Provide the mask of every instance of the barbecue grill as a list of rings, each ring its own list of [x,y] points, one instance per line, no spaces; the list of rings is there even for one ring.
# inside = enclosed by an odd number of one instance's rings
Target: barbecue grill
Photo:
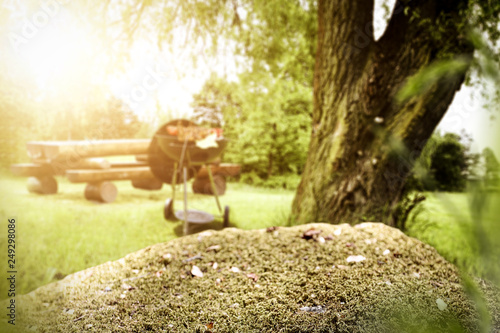
[[[198,126],[191,122],[186,120],[174,120],[161,127],[155,135],[150,147],[150,163],[153,174],[164,181],[172,184],[172,197],[166,200],[164,208],[164,217],[168,220],[184,220],[184,234],[190,234],[192,224],[194,226],[211,222],[215,219],[213,215],[199,210],[188,209],[187,194],[187,181],[203,166],[219,157],[219,156],[226,147],[228,140],[222,137],[217,137],[212,145],[208,147],[201,147],[191,138],[187,136],[183,137],[175,133],[170,133],[165,129],[170,128],[179,128],[179,133],[186,128],[193,130],[197,130]],[[223,221],[223,227],[227,227],[229,223],[229,207],[226,205],[223,212],[222,210],[210,167],[206,167],[218,209]],[[175,185],[179,183],[179,177],[182,177],[184,192],[184,209],[180,211],[174,211]]]

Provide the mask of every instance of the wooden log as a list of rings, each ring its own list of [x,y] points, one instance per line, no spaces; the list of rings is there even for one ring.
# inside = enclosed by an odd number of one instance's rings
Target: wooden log
[[[211,169],[213,175],[220,174],[218,175],[229,176],[236,176],[240,173],[241,167],[239,164],[233,164],[223,163],[221,164],[210,164],[209,166]],[[196,178],[208,178],[208,174],[207,170],[205,166],[203,166],[198,172],[196,176]]]
[[[112,166],[107,160],[100,158],[91,158],[87,159],[82,159],[68,163],[61,161],[40,160],[40,159],[34,161],[34,163],[24,163],[11,165],[11,170],[15,175],[22,176],[32,176],[36,177],[40,176],[57,175],[64,175],[65,171],[69,169],[108,169]]]
[[[55,160],[34,160],[34,164],[35,163],[49,164],[58,174],[64,174],[64,170],[77,169],[108,169],[111,167],[111,163],[107,160],[102,158],[81,158],[83,159]]]
[[[124,139],[122,140],[98,140],[76,141],[35,141],[27,143],[28,156],[33,159],[60,160],[67,161],[71,160],[73,161],[89,157],[96,157],[120,155],[127,155],[146,154],[149,145],[151,141],[150,139]]]
[[[148,154],[141,154],[139,155],[135,155],[135,157],[136,161],[143,162],[148,162],[149,156],[148,158]]]
[[[86,199],[92,201],[96,201],[105,203],[109,203],[113,202],[116,198],[118,192],[116,187],[113,183],[105,181],[106,182],[93,183],[89,183],[85,188],[84,194]]]
[[[50,165],[44,164],[21,163],[23,164],[15,164],[11,165],[11,171],[14,175],[18,176],[27,177],[36,177],[53,176],[54,172]]]
[[[129,162],[112,162],[111,164],[111,168],[127,168],[140,167],[144,167],[148,166],[147,162],[131,161]]]
[[[45,194],[53,194],[57,193],[58,188],[58,184],[54,177],[50,176],[43,176],[39,177],[29,177],[27,183],[27,188],[30,193]]]
[[[214,194],[209,178],[197,178],[193,181],[192,187],[193,193],[212,195]],[[218,174],[213,176],[214,181],[216,190],[218,195],[224,195],[226,188],[226,178],[222,175]]]
[[[160,180],[156,178],[149,178],[147,179],[133,179],[132,181],[132,185],[134,188],[146,190],[159,190],[163,187],[163,182]]]
[[[77,183],[87,182],[88,183],[95,183],[104,181],[119,180],[145,179],[150,178],[155,178],[151,172],[149,167],[134,167],[132,168],[114,168],[103,170],[70,170],[66,171],[66,176],[70,182]]]
[[[76,166],[71,168],[72,169],[107,169],[111,168],[111,164],[108,160],[101,158],[86,158],[88,159],[83,159],[79,160]]]

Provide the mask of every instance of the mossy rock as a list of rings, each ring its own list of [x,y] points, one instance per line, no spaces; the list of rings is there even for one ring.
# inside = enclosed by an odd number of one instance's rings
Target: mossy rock
[[[378,223],[364,223],[353,227],[346,225],[312,224],[286,228],[246,231],[234,229],[206,232],[155,245],[128,255],[124,258],[73,274],[58,282],[40,288],[17,299],[19,304],[17,329],[41,332],[274,332],[453,332],[457,329],[474,332],[479,330],[479,317],[474,305],[465,295],[457,269],[441,257],[433,248],[405,235],[396,229]],[[495,312],[492,324],[498,328],[498,316]],[[348,262],[348,257],[359,260]]]

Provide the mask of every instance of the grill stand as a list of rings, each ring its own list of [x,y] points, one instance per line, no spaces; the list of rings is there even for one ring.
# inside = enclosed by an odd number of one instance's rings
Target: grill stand
[[[167,220],[173,219],[176,217],[184,221],[183,231],[184,235],[189,235],[191,230],[190,225],[192,223],[197,224],[210,223],[215,219],[211,214],[195,210],[189,211],[188,209],[187,194],[187,168],[191,163],[190,155],[187,151],[187,138],[183,144],[181,155],[179,162],[174,163],[174,171],[172,179],[172,198],[165,201],[164,216]],[[229,223],[229,207],[225,206],[224,213],[222,210],[212,172],[211,168],[205,163],[203,163],[208,173],[209,180],[214,194],[218,210],[223,220],[223,228],[228,227]],[[174,214],[174,202],[176,190],[177,176],[180,167],[182,165],[184,194],[183,199],[183,211],[176,212]],[[195,216],[190,221],[190,213]],[[181,219],[179,216],[181,212],[183,213]]]

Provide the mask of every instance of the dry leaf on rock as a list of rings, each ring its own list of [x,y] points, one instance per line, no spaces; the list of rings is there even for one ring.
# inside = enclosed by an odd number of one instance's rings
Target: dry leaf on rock
[[[137,288],[133,287],[132,286],[125,283],[124,282],[121,286],[122,289],[129,290],[133,290]]]
[[[200,233],[199,232],[197,239],[200,243],[203,239],[203,238],[212,236],[213,233],[210,231],[205,231]]]
[[[273,232],[278,229],[280,228],[276,226],[270,226],[272,227],[268,227],[266,230],[266,232]]]
[[[203,277],[203,274],[199,267],[198,267],[195,265],[194,264],[191,270],[191,274],[195,277],[201,277],[199,278]]]
[[[360,255],[355,255],[357,256],[350,256],[345,260],[348,262],[360,262],[366,260],[366,258],[365,257]]]
[[[439,309],[439,310],[443,311],[447,308],[447,304],[441,299],[440,298],[436,300],[437,305]]]
[[[443,287],[443,284],[439,282],[435,281],[430,281],[431,284],[436,287]]]
[[[206,252],[215,251],[217,251],[221,249],[221,246],[219,245],[215,245],[208,247],[206,250]]]
[[[248,278],[252,279],[256,282],[258,281],[259,277],[258,275],[257,277],[257,275],[253,273],[250,273],[246,275]]]
[[[196,255],[187,259],[183,260],[183,263],[187,263],[192,261],[197,260],[203,259],[203,256],[199,255]]]
[[[312,239],[318,236],[322,231],[317,229],[312,228],[307,230],[302,234],[301,238],[308,240],[311,239]]]
[[[321,306],[314,306],[310,307],[306,306],[307,307],[302,307],[298,310],[305,312],[318,313],[324,313],[326,310]]]

